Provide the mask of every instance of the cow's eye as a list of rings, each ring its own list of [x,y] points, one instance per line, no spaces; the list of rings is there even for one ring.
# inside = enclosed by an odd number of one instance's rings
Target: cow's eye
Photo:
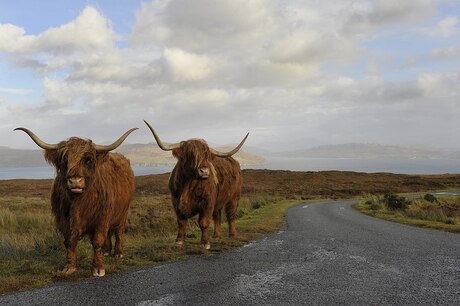
[[[86,156],[84,162],[86,167],[89,168],[93,168],[94,164],[93,159],[91,156]]]
[[[66,172],[67,170],[67,159],[65,156],[61,158],[59,164],[59,170],[62,172]]]

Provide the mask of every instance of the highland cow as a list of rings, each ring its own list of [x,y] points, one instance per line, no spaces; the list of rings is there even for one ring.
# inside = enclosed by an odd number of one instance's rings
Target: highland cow
[[[119,146],[135,128],[128,131],[112,144],[107,146],[98,145],[89,140],[74,137],[56,144],[45,143],[29,130],[21,127],[14,130],[21,130],[28,134],[37,145],[45,150],[44,155],[45,159],[56,168],[56,175],[52,188],[51,203],[57,229],[63,234],[66,251],[66,263],[61,272],[67,274],[73,273],[77,268],[76,248],[78,241],[87,235],[90,237],[94,252],[92,267],[92,276],[104,276],[105,272],[103,255],[109,255],[112,249],[112,236],[115,236],[114,256],[123,258],[123,243],[125,227],[128,214],[128,209],[135,190],[134,176],[129,160],[120,154],[109,152]]]
[[[242,187],[242,177],[239,163],[231,157],[239,150],[247,138],[249,132],[237,147],[226,153],[219,152],[209,147],[205,141],[200,139],[194,139],[168,145],[164,145],[154,130],[148,123],[144,121],[150,129],[158,145],[162,150],[171,151],[178,161],[171,174],[169,181],[169,189],[171,194],[172,204],[177,217],[178,229],[176,243],[180,245],[184,243],[188,219],[198,214],[198,220],[201,231],[201,245],[206,249],[210,249],[210,243],[208,233],[208,228],[212,216],[214,223],[214,237],[221,238],[221,217],[222,209],[225,208],[227,218],[230,237],[234,237],[236,233],[235,220]]]

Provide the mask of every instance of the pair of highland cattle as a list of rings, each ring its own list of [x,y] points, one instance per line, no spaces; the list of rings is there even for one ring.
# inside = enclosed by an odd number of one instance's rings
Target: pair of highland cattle
[[[129,206],[135,191],[134,175],[129,160],[120,154],[110,152],[118,147],[136,128],[130,129],[111,145],[103,146],[95,144],[90,140],[74,137],[56,144],[47,144],[28,129],[20,127],[14,130],[21,130],[28,134],[35,143],[44,150],[44,158],[56,168],[56,176],[52,187],[51,204],[57,229],[63,234],[66,251],[66,263],[61,272],[71,273],[77,270],[76,245],[86,234],[90,237],[94,252],[92,267],[92,276],[104,276],[105,272],[103,256],[112,253],[112,237],[115,236],[114,256],[123,258],[123,241]],[[210,248],[208,228],[212,216],[214,223],[214,237],[221,237],[221,211],[225,207],[229,228],[229,236],[236,236],[235,218],[241,191],[242,181],[239,164],[231,156],[239,150],[248,136],[244,138],[238,146],[229,152],[223,153],[209,148],[204,140],[195,139],[167,145],[162,142],[152,127],[145,121],[161,149],[172,152],[178,161],[170,176],[169,185],[173,207],[177,216],[178,230],[176,244],[183,244],[188,219],[198,214],[201,233],[201,244],[206,249]]]

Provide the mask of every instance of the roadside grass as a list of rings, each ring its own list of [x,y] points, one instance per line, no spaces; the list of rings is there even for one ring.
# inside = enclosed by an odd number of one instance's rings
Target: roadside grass
[[[212,250],[206,251],[200,247],[200,231],[196,218],[190,219],[185,246],[174,245],[176,234],[176,220],[168,195],[137,195],[130,208],[125,240],[125,258],[117,259],[111,256],[104,258],[108,274],[144,266],[154,266],[167,262],[175,261],[196,255],[210,254],[243,245],[264,235],[276,231],[282,226],[286,210],[299,200],[289,200],[264,194],[252,194],[241,197],[237,223],[238,236],[233,239],[228,238],[227,225],[223,217],[222,236],[220,240],[212,239]],[[91,268],[93,252],[89,239],[85,238],[78,243],[77,254],[78,271],[68,276],[58,272],[65,262],[65,254],[62,235],[55,230],[48,198],[38,197],[9,196],[0,198],[0,294],[39,287],[60,280],[75,280],[91,277]],[[213,226],[209,226],[209,232],[212,238]]]
[[[460,233],[460,196],[447,196],[436,198],[432,201],[428,201],[422,197],[414,199],[407,199],[397,196],[406,202],[399,208],[395,209],[388,205],[384,197],[376,195],[370,195],[366,201],[353,205],[357,210],[368,215],[386,220],[420,227],[436,229],[457,233]]]
[[[368,194],[383,194],[389,191],[401,193],[411,193],[433,190],[460,188],[460,174],[432,175],[403,175],[387,173],[362,173],[343,171],[306,172],[279,170],[254,170],[243,170],[243,196],[240,202],[237,224],[238,235],[234,240],[227,237],[227,226],[224,221],[222,228],[222,239],[211,239],[212,249],[208,252],[200,247],[200,231],[197,225],[196,219],[190,220],[185,245],[181,247],[175,246],[176,228],[176,220],[171,206],[168,188],[169,173],[136,177],[136,195],[130,209],[125,240],[125,256],[122,260],[111,257],[105,258],[107,274],[148,266],[154,266],[196,255],[206,255],[243,245],[262,236],[279,230],[282,226],[286,210],[292,205],[309,200],[359,197],[364,198]],[[78,244],[77,252],[79,269],[72,275],[67,276],[57,272],[64,265],[65,255],[62,235],[54,230],[54,222],[49,202],[52,180],[0,180],[0,294],[43,286],[52,282],[81,279],[92,277],[90,272],[93,252],[87,237]],[[373,214],[381,210],[369,209]]]

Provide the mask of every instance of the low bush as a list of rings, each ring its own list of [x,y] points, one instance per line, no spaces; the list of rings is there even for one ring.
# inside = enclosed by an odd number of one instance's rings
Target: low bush
[[[427,194],[425,194],[423,198],[426,201],[433,203],[438,202],[437,198],[433,195],[429,193]]]
[[[389,209],[393,210],[400,209],[405,209],[409,204],[409,202],[403,197],[402,197],[390,192],[391,193],[386,193],[384,196],[384,202],[388,208]]]

